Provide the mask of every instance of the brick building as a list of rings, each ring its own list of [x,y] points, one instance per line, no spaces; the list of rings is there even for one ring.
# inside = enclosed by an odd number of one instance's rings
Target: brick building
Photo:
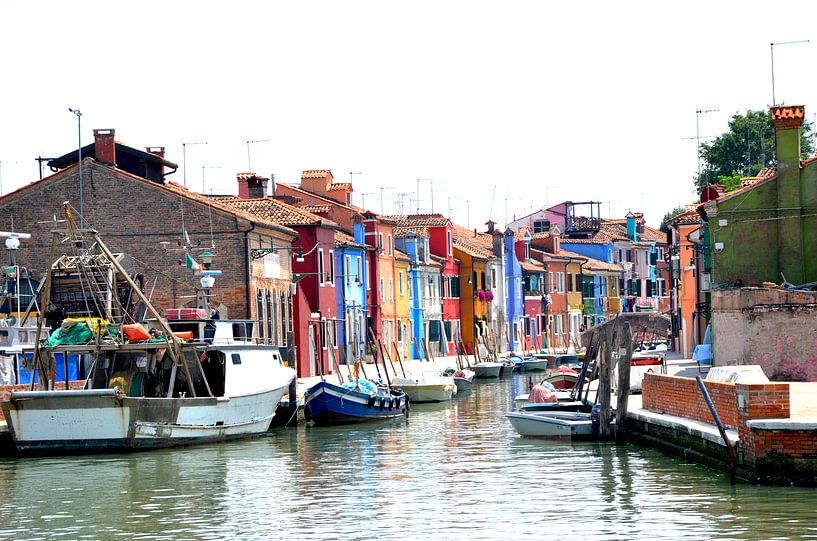
[[[276,320],[275,336],[286,338],[285,329],[292,328],[290,303],[291,287],[289,262],[285,257],[278,261],[273,258],[251,259],[250,249],[277,246],[289,248],[298,235],[294,230],[226,206],[165,179],[156,169],[171,167],[161,156],[132,149],[114,141],[111,130],[97,130],[95,144],[83,149],[82,171],[84,190],[84,213],[86,226],[96,229],[112,251],[125,253],[133,257],[135,271],[143,274],[146,290],[151,293],[153,303],[160,309],[194,305],[198,279],[192,271],[179,263],[185,253],[177,248],[186,231],[192,245],[192,256],[205,249],[216,254],[213,268],[223,271],[213,288],[212,304],[220,309],[221,317],[256,319],[262,322],[256,336],[272,338],[270,314],[275,310],[284,315]],[[79,169],[74,151],[74,162],[66,155],[49,163],[57,172],[0,198],[0,228],[10,230],[23,224],[32,239],[23,243],[16,260],[40,277],[46,272],[55,214],[59,220],[64,201],[79,209]],[[127,161],[119,168],[118,161],[120,155],[141,156],[142,163]],[[258,291],[264,294],[264,304],[256,303]],[[140,167],[151,179],[139,176]]]

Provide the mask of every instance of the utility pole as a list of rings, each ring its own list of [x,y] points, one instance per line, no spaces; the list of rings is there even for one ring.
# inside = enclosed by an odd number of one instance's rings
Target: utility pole
[[[185,188],[187,187],[186,176],[186,146],[191,145],[207,145],[207,142],[186,142],[188,143],[182,142],[183,150],[183,183]]]
[[[263,139],[259,140],[247,140],[246,142],[247,146],[248,166],[248,172],[253,172],[252,169],[251,164],[250,145],[254,143],[267,142],[271,141],[268,139]]]
[[[771,63],[771,72],[772,94],[772,106],[776,106],[775,86],[774,77],[774,47],[777,45],[789,45],[798,44],[809,43],[809,40],[795,40],[797,41],[775,42],[770,43]]]

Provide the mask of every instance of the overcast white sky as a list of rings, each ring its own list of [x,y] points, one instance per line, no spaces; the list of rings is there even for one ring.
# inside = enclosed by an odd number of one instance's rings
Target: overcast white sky
[[[221,166],[205,171],[207,192],[236,193],[235,173],[247,170],[247,140],[270,139],[252,146],[252,170],[296,183],[302,169],[330,168],[338,180],[348,180],[354,170],[355,202],[380,212],[380,187],[384,187],[384,212],[395,213],[398,194],[406,192],[404,211],[416,208],[417,179],[434,179],[434,211],[449,212],[455,222],[480,228],[490,215],[499,222],[563,200],[601,200],[603,215],[642,210],[654,226],[668,209],[694,199],[696,108],[720,110],[700,116],[701,136],[720,134],[734,112],[765,108],[771,103],[770,42],[811,39],[812,43],[774,47],[777,102],[804,104],[810,120],[817,111],[817,2],[668,2],[430,1],[405,2],[167,2],[41,2],[0,0],[0,171],[3,194],[38,178],[36,156],[56,157],[77,147],[76,118],[67,107],[82,109],[82,144],[92,143],[92,128],[115,128],[118,141],[135,147],[166,146],[167,158],[181,167],[170,179],[182,182],[182,142],[207,141],[209,145],[187,147],[188,187],[202,190],[202,166]],[[421,184],[420,211],[431,211],[430,180]]]

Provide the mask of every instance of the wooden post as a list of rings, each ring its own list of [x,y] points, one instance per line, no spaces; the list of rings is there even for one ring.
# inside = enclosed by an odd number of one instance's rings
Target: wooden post
[[[402,362],[401,357],[398,346],[397,346],[396,342],[392,341],[392,345],[394,349],[399,364],[401,368],[401,372],[403,375],[403,377],[406,377],[405,371]]]
[[[42,359],[40,343],[42,327],[45,319],[45,313],[50,303],[50,297],[52,270],[52,265],[54,261],[57,239],[54,233],[52,240],[48,262],[48,266],[40,311],[38,315],[37,331],[35,337],[35,348],[33,356],[33,369],[30,390],[34,390],[35,380],[39,370],[40,376],[40,385],[42,385],[43,378],[47,377]],[[46,389],[48,388],[46,383]]]
[[[601,405],[600,418],[600,431],[599,436],[605,439],[609,438],[610,434],[611,408],[611,357],[612,352],[611,333],[609,329],[605,329],[602,335],[602,346],[599,367],[599,384],[598,388],[599,398],[599,404]]]
[[[618,334],[620,338],[619,343],[619,351],[624,350],[618,361],[618,383],[616,409],[616,433],[615,438],[618,443],[622,442],[626,434],[626,423],[630,385],[630,374],[631,360],[633,348],[633,342],[630,325],[625,322]]]

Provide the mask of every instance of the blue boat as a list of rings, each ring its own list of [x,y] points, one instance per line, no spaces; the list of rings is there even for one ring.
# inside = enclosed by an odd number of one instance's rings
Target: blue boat
[[[307,419],[321,425],[350,423],[373,420],[395,418],[406,414],[409,407],[408,400],[402,390],[378,386],[367,380],[360,380],[342,385],[338,385],[323,381],[318,383],[306,391],[304,399],[305,403],[305,415]]]

